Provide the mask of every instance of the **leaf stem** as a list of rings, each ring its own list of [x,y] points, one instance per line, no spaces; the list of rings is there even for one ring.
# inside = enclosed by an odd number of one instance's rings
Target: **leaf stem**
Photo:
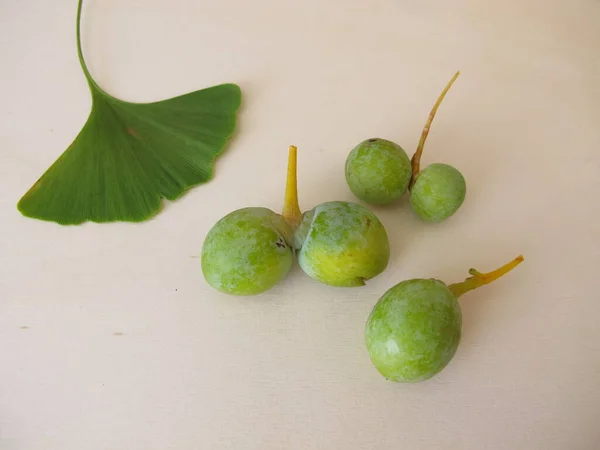
[[[429,133],[430,129],[432,123],[438,108],[454,82],[458,77],[461,71],[457,71],[441,93],[433,107],[424,126],[417,149],[411,160],[412,171],[412,175],[409,188],[412,188],[415,182],[417,176],[420,171],[420,161],[425,143]]]
[[[469,272],[472,276],[459,283],[451,284],[449,288],[457,298],[472,290],[488,284],[496,280],[512,270],[524,260],[523,256],[520,255],[508,263],[493,271],[488,273],[481,273],[474,269],[470,269]]]
[[[82,6],[83,0],[78,0],[78,4],[76,24],[76,34],[77,46],[78,58],[82,69],[90,87],[92,91],[96,91],[107,96],[109,95],[99,87],[92,77],[88,69],[83,56],[81,41],[81,26]]]
[[[297,147],[292,145],[289,148],[286,187],[285,191],[284,204],[282,214],[283,218],[295,229],[300,222],[302,215],[299,205],[298,199],[297,180]]]

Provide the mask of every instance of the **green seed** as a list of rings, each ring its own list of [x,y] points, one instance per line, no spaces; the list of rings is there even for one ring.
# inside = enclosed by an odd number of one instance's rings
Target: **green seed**
[[[388,265],[390,252],[388,237],[384,226],[373,213],[361,205],[350,202],[328,202],[320,205],[304,214],[303,219],[295,234],[295,245],[298,250],[298,262],[303,271],[311,277],[328,285],[345,287],[362,286],[368,280],[383,272]]]
[[[291,247],[286,240],[286,236],[291,236],[291,230],[281,216],[266,208],[258,207],[250,207],[234,211],[218,221],[208,233],[202,248],[201,262],[203,274],[209,285],[222,292],[234,295],[253,295],[261,293],[271,288],[284,278],[292,266],[293,254]]]
[[[457,299],[465,293],[490,283],[512,270],[523,261],[523,256],[518,257],[490,273],[481,273],[472,268],[468,273],[472,274],[465,281],[448,285],[436,279],[413,279],[401,282],[390,289],[378,300],[367,321],[365,329],[366,346],[371,360],[375,367],[386,379],[397,382],[416,382],[426,380],[441,372],[450,362],[454,356],[461,341],[462,313]]]
[[[464,178],[460,172],[450,165],[439,163],[433,163],[419,173],[411,190],[409,198],[410,204],[414,212],[422,219],[428,222],[440,222],[451,216],[457,211],[464,201],[466,193],[466,183]]]
[[[366,335],[367,346],[374,365],[383,376],[392,381],[414,382],[427,379],[438,373],[450,362],[458,347],[461,337],[462,316],[458,302],[446,285],[440,281],[424,279],[413,279],[398,284],[385,293],[372,312],[367,322]]]
[[[403,196],[407,190],[411,177],[411,165],[409,157],[400,146],[388,140],[375,138],[366,140],[357,145],[348,155],[345,166],[345,178],[351,190],[356,197],[370,204],[387,204]]]

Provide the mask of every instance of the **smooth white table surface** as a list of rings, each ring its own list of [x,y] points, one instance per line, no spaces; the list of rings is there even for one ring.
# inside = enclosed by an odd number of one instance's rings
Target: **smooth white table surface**
[[[90,96],[74,50],[76,1],[2,0],[0,7],[0,171],[1,184],[0,313],[0,450],[324,449],[591,450],[600,448],[600,290],[598,282],[600,261],[600,2],[589,0],[430,1],[426,0],[216,0],[89,0],[84,3],[83,45],[91,72],[107,91],[126,100],[153,101],[224,82],[238,82],[244,93],[237,134],[217,164],[214,181],[193,190],[147,223],[64,226],[23,218],[14,207],[19,198],[72,141],[88,116]],[[213,291],[202,278],[198,256],[206,233],[216,220],[239,206],[281,207],[288,144],[299,147],[300,202],[304,210],[328,200],[354,200],[342,175],[346,154],[361,140],[375,136],[395,140],[412,154],[433,101],[457,68],[462,72],[437,114],[422,162],[449,162],[461,170],[468,183],[468,196],[461,210],[447,222],[434,226],[420,223],[405,205],[374,209],[388,229],[393,253],[388,270],[360,289],[331,288],[310,280],[297,266],[277,288],[256,298],[232,298]],[[377,298],[392,285],[410,277],[437,277],[449,282],[462,280],[470,267],[490,270],[523,252],[526,261],[508,276],[461,299],[465,334],[454,361],[437,377],[419,384],[394,384],[383,379],[371,365],[364,343],[364,323]]]

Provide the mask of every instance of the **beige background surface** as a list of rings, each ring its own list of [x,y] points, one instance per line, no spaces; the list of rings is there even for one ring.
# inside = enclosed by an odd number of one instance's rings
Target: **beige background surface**
[[[5,450],[326,449],[591,450],[600,448],[600,305],[598,275],[600,264],[600,105],[600,2],[588,0],[559,1],[267,0],[88,0],[84,8],[83,47],[92,73],[107,91],[126,100],[153,101],[223,82],[238,82],[245,94],[238,135],[217,165],[215,181],[195,189],[148,223],[64,227],[23,218],[14,207],[19,198],[71,142],[87,117],[91,101],[76,57],[74,31],[76,1],[1,0],[0,5],[0,177],[1,181],[0,338],[0,449]],[[423,162],[448,162],[461,169],[468,182],[467,200],[457,216],[435,227],[421,224],[405,205],[375,209],[390,233],[393,254],[390,269],[361,289],[334,289],[313,282],[297,268],[273,291],[252,299],[230,298],[211,290],[201,276],[198,257],[205,234],[217,219],[236,208],[254,205],[280,209],[288,144],[299,146],[300,197],[304,210],[328,200],[353,200],[342,175],[346,154],[361,140],[376,136],[396,140],[412,155],[424,121],[439,91],[458,68],[463,72],[437,114]],[[438,377],[417,385],[387,383],[371,366],[362,340],[365,320],[378,297],[396,282],[412,277],[438,277],[449,282],[463,279],[470,267],[489,270],[523,252],[527,261],[503,280],[463,298],[464,338],[455,359]]]

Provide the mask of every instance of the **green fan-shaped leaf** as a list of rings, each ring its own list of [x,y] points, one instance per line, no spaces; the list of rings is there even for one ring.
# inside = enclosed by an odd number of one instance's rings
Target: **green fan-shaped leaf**
[[[190,188],[207,181],[212,177],[213,161],[224,148],[236,126],[236,114],[241,102],[241,92],[236,84],[223,84],[154,103],[132,103],[119,100],[106,93],[95,83],[85,64],[81,50],[80,27],[82,1],[79,0],[77,19],[77,41],[79,58],[92,94],[92,108],[88,120],[74,141],[19,201],[18,208],[24,216],[66,224],[79,224],[83,222],[142,221],[154,215],[160,210],[163,198],[170,200],[178,198]]]

